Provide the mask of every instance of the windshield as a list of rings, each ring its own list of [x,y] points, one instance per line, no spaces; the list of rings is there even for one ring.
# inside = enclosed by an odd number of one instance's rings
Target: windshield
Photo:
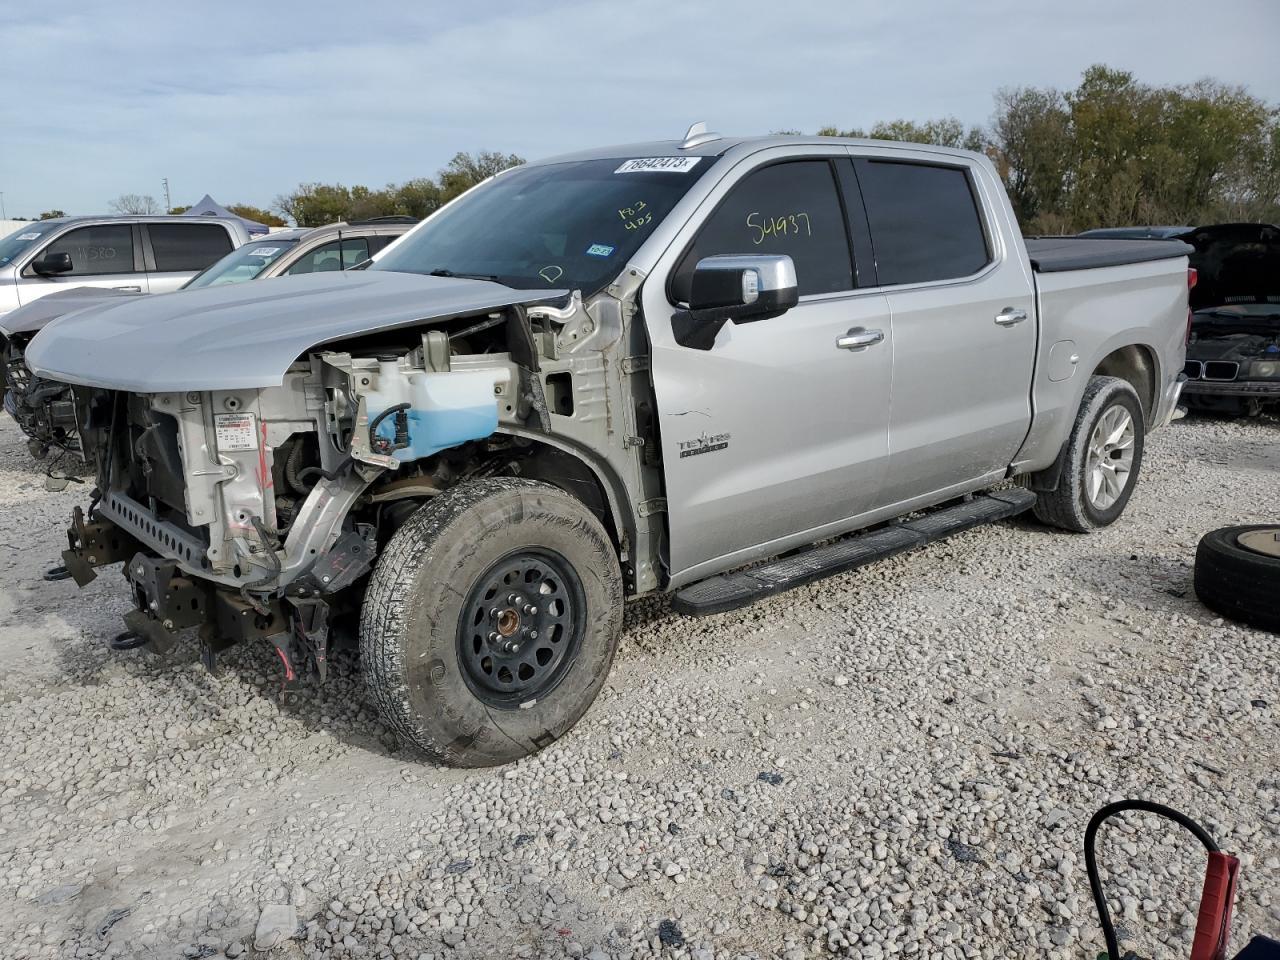
[[[459,199],[400,242],[368,269],[489,279],[520,289],[577,289],[588,295],[607,285],[713,160],[700,157],[620,158],[515,168]]]
[[[261,241],[245,244],[223,257],[187,283],[184,289],[236,283],[255,279],[272,263],[295,245],[299,239],[272,240],[268,238]]]
[[[52,233],[58,224],[53,224],[38,221],[21,228],[0,240],[0,266],[8,265],[20,256],[42,238]]]

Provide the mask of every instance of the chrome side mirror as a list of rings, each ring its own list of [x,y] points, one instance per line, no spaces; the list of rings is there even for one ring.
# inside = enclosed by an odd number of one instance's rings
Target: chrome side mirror
[[[798,303],[798,287],[795,267],[791,257],[784,255],[718,255],[704,258],[697,263],[692,277],[689,310],[693,319],[702,322],[722,322],[726,320],[736,323],[754,322],[782,315]]]
[[[671,320],[675,342],[689,348],[709,350],[725,322],[748,323],[780,316],[796,305],[799,299],[797,278],[793,260],[787,255],[715,255],[698,260],[691,278],[688,310],[678,310]]]

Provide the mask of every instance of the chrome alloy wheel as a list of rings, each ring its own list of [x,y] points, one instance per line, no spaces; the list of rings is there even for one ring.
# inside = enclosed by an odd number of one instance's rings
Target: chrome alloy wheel
[[[1132,417],[1126,408],[1117,404],[1110,407],[1100,417],[1091,434],[1085,468],[1086,494],[1094,510],[1104,511],[1112,507],[1123,494],[1128,484],[1133,464],[1135,437],[1135,427]]]

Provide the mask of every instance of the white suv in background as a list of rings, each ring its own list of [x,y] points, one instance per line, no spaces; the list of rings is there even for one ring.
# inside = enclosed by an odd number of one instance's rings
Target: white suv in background
[[[0,315],[54,292],[72,287],[114,288],[139,293],[156,293],[176,290],[201,271],[250,239],[242,223],[220,218],[167,216],[85,216],[34,221],[0,240]]]

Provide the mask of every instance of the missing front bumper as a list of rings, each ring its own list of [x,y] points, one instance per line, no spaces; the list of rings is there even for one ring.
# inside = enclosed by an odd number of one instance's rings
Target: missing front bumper
[[[79,587],[83,587],[97,578],[96,568],[124,561],[137,553],[143,546],[134,537],[109,520],[97,519],[86,521],[82,508],[76,507],[73,513],[72,523],[67,532],[70,547],[62,553],[63,564]]]

